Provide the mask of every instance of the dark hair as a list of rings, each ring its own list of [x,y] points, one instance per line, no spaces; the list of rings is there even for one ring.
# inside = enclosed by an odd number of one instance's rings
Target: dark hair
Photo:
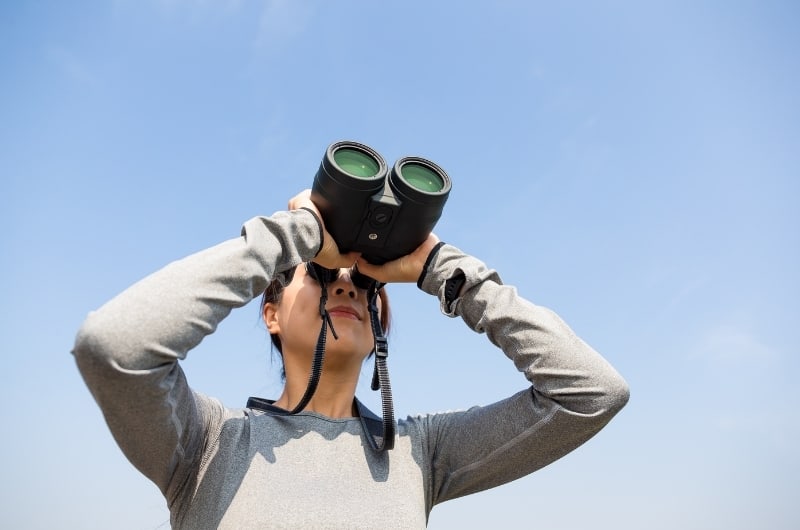
[[[261,318],[263,319],[264,310],[267,303],[280,303],[285,287],[293,280],[296,268],[279,275],[266,287],[260,304]],[[380,321],[385,335],[388,335],[391,324],[391,313],[388,296],[385,287],[379,290],[379,298],[381,302],[381,308]],[[282,346],[279,338],[277,334],[270,334],[272,344],[282,356]]]

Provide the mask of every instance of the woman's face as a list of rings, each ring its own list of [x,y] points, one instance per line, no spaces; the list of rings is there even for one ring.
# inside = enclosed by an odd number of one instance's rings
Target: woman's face
[[[319,311],[321,288],[317,281],[308,274],[304,265],[299,265],[291,281],[285,288],[279,302],[265,304],[264,319],[270,333],[277,333],[280,339],[283,355],[299,355],[310,359],[315,349],[322,321]],[[352,283],[349,269],[341,269],[337,279],[327,286],[328,297],[326,307],[339,340],[334,338],[329,327],[326,339],[326,367],[332,362],[356,362],[360,365],[374,347],[374,341],[367,304],[367,293]]]

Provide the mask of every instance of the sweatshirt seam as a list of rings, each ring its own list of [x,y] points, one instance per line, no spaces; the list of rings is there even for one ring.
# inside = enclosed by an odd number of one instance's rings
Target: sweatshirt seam
[[[490,461],[498,454],[508,454],[512,448],[516,446],[532,435],[549,422],[563,408],[557,404],[548,414],[500,446],[496,448],[484,457],[458,469],[452,473],[448,484],[452,484],[458,481],[460,477],[468,473],[485,465],[486,461]],[[442,491],[443,495],[447,491]]]

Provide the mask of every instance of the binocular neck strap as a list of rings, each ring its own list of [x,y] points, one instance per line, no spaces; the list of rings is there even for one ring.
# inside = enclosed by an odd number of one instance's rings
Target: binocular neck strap
[[[326,344],[327,328],[330,327],[334,339],[338,339],[331,319],[326,307],[328,295],[327,290],[327,284],[320,278],[321,295],[320,300],[319,310],[322,321],[321,328],[316,345],[308,384],[305,392],[299,403],[288,414],[296,414],[302,411],[308,404],[316,390],[321,376]]]
[[[388,355],[388,342],[383,332],[377,305],[378,294],[383,285],[375,280],[368,290],[368,307],[374,340],[375,364],[372,383],[372,390],[381,390],[383,435],[374,433],[372,429],[366,429],[366,435],[373,449],[378,452],[393,449],[395,439],[395,423],[390,381],[386,362]],[[324,281],[320,281],[321,293],[319,309],[322,322],[320,331],[315,349],[309,380],[305,393],[299,402],[288,414],[298,414],[306,407],[316,391],[321,376],[326,344],[327,330],[329,326],[334,339],[338,339],[331,319],[326,307],[328,294],[327,285]]]
[[[375,363],[371,388],[381,391],[383,434],[381,439],[367,434],[373,448],[378,452],[393,449],[395,438],[395,424],[391,388],[386,360],[388,356],[388,342],[381,325],[377,304],[378,292],[384,286],[375,280],[368,291],[368,306],[375,345],[374,347]]]

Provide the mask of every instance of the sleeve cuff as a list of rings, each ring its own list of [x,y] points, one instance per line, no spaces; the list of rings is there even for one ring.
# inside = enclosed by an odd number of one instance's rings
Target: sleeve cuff
[[[439,297],[442,312],[446,315],[453,317],[458,316],[461,312],[460,306],[465,294],[478,285],[488,280],[502,285],[498,274],[476,258],[466,254],[454,246],[447,244],[440,244],[432,250],[425,268],[418,283],[419,288],[427,293]]]
[[[311,214],[316,222],[319,232],[319,245],[315,252],[314,257],[316,257],[322,249],[324,244],[324,231],[323,226],[321,220],[317,214],[311,209],[307,207],[301,207],[300,210],[305,210]]]

